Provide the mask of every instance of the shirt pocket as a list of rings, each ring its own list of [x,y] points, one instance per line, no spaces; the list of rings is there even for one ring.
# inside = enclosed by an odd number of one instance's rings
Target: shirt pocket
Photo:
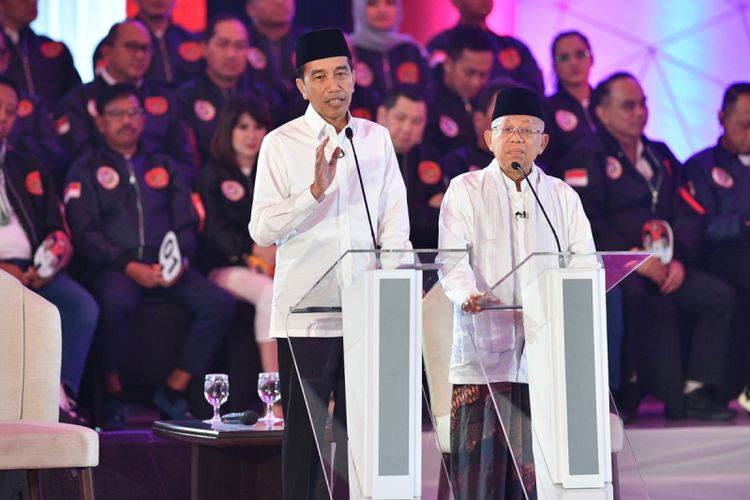
[[[479,352],[480,359],[489,353],[498,353],[510,350],[515,347],[515,332],[513,318],[513,313],[509,311],[496,311],[488,310],[472,316],[477,348]]]

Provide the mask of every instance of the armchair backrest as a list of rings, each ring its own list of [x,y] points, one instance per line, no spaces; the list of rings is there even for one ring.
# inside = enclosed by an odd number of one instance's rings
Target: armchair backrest
[[[61,358],[61,329],[59,312],[55,306],[24,286],[10,274],[0,270],[0,421],[17,420],[29,420],[58,421],[58,413]]]

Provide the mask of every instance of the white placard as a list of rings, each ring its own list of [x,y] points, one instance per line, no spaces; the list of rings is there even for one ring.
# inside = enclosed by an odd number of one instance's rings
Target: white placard
[[[34,265],[40,278],[49,278],[66,266],[70,259],[72,250],[69,239],[63,232],[58,230],[53,232],[46,237],[35,253],[34,258]]]
[[[182,268],[182,257],[176,235],[172,230],[166,233],[159,250],[159,262],[161,266],[162,275],[165,281],[170,282],[174,280],[179,274]]]

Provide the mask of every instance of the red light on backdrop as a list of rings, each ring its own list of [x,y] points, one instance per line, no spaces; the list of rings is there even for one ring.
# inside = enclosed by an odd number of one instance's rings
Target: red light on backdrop
[[[175,6],[173,17],[174,23],[192,31],[203,31],[206,26],[206,12],[207,14],[206,0],[177,0]],[[127,16],[132,17],[136,15],[138,11],[138,6],[134,0],[127,0]]]

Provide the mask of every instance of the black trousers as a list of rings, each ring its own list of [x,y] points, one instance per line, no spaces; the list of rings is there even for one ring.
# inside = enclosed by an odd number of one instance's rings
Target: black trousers
[[[348,476],[343,342],[342,338],[299,338],[277,339],[281,401],[285,419],[285,428],[282,444],[282,474],[283,498],[288,500],[321,499],[348,499]],[[330,436],[326,432],[329,403],[332,396],[334,403]],[[336,445],[333,461],[330,456],[330,437]],[[323,468],[329,471],[327,483]]]
[[[682,383],[686,379],[698,381],[709,385],[718,386],[723,382],[723,364],[727,353],[735,295],[733,288],[717,278],[696,269],[688,269],[683,284],[671,294],[663,295],[655,284],[646,278],[634,273],[621,283],[625,307],[624,380],[628,380],[634,373],[638,373],[639,380],[656,387],[654,393],[666,403],[668,413],[679,416],[683,409]],[[683,325],[689,325],[689,331],[680,331]],[[683,357],[686,361],[683,367]]]

